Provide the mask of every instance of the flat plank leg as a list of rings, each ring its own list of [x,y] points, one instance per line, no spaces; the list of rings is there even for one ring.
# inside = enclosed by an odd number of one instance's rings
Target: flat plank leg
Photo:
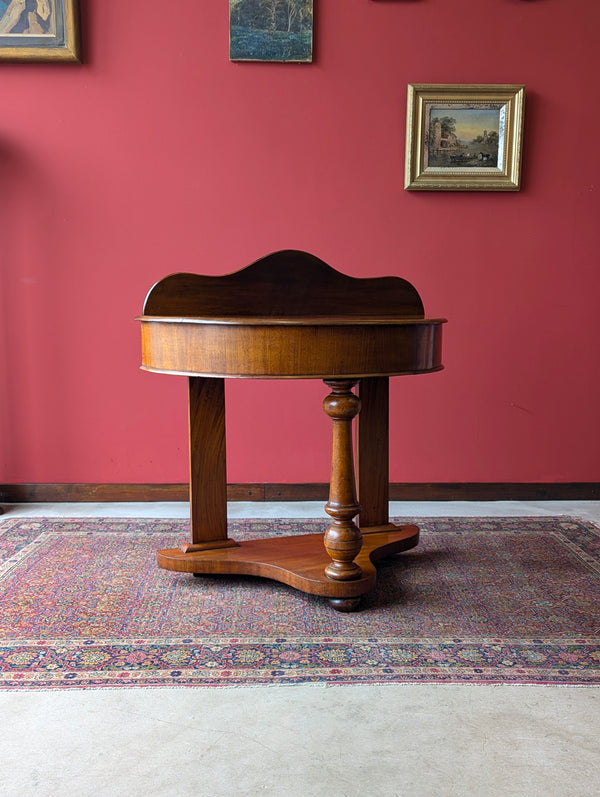
[[[227,491],[225,425],[225,401],[224,378],[188,377],[190,493],[191,544],[182,546],[184,553],[238,545],[227,537]]]
[[[389,377],[361,378],[357,391],[362,406],[357,421],[357,476],[360,511],[357,523],[362,530],[372,527],[385,527],[389,522]]]
[[[357,391],[361,404],[360,414],[357,419],[356,449],[358,493],[360,505],[360,511],[357,521],[363,535],[388,530],[407,528],[390,523],[389,518],[389,376],[361,378]],[[416,529],[415,535],[406,537],[403,550],[407,550],[418,545],[419,536],[417,527],[409,527]]]

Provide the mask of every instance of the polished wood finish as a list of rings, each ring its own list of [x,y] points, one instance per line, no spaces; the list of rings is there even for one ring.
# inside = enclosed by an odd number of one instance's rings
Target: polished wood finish
[[[356,279],[341,274],[317,258],[302,252],[286,251],[272,254],[236,273],[219,277],[175,273],[156,284],[147,296],[142,317],[142,369],[197,376],[252,378],[341,378],[426,372],[441,369],[441,319],[424,319],[422,301],[413,286],[401,278]]]
[[[215,322],[197,319],[142,317],[142,369],[191,376],[196,375],[236,378],[350,378],[365,375],[397,375],[429,372],[441,369],[441,320],[389,321],[383,317],[360,320],[347,316],[339,316],[335,323],[318,317],[307,317],[288,323],[284,318],[232,319]]]
[[[397,552],[417,543],[419,529],[389,525],[387,514],[387,384],[389,375],[431,372],[441,369],[441,319],[425,319],[421,300],[413,285],[400,278],[357,279],[342,274],[310,254],[289,250],[267,256],[236,273],[219,277],[177,273],[158,282],[147,296],[141,321],[143,369],[189,376],[190,490],[192,541],[177,551],[159,551],[157,560],[162,567],[192,573],[241,573],[273,578],[310,593],[327,597],[338,611],[355,610],[361,595],[375,584],[374,562],[378,556]],[[322,378],[331,391],[322,404],[333,425],[331,482],[325,510],[332,519],[323,538],[313,535],[237,543],[227,538],[224,377],[253,378]],[[361,518],[354,473],[352,425],[362,401],[352,390],[360,380],[365,403],[359,449],[359,471],[366,514]]]
[[[375,532],[364,537],[364,543],[355,560],[361,574],[356,579],[342,581],[323,577],[323,573],[328,565],[328,557],[323,545],[323,536],[319,534],[297,535],[284,538],[268,538],[246,542],[235,548],[197,553],[192,556],[185,554],[178,548],[160,550],[157,555],[158,565],[168,570],[198,574],[238,574],[267,577],[308,593],[331,599],[335,608],[343,611],[356,606],[340,603],[333,603],[333,599],[339,600],[358,598],[374,587],[376,580],[375,564],[378,560],[412,548],[418,543],[419,527],[410,524],[390,532]]]
[[[373,377],[360,379],[358,393],[361,404],[361,411],[358,416],[357,435],[358,488],[361,499],[361,506],[359,523],[361,527],[385,527],[389,522],[388,506],[389,502],[389,449],[387,420],[389,416],[389,377]]]
[[[324,570],[326,576],[332,579],[345,581],[360,578],[362,569],[354,560],[361,551],[362,543],[362,534],[353,520],[360,510],[356,493],[353,456],[352,421],[359,411],[360,401],[352,391],[357,380],[335,380],[324,380],[326,385],[331,388],[331,392],[323,401],[323,408],[332,421],[333,433],[332,458],[329,497],[324,509],[333,519],[324,536],[324,546],[332,561]]]
[[[184,552],[193,552],[208,548],[229,547],[237,544],[227,537],[227,502],[224,380],[201,377],[189,377],[188,382],[189,431],[190,439],[200,444],[190,448],[190,513],[192,542],[181,547]]]
[[[271,254],[236,272],[220,276],[212,276],[184,273],[173,274],[159,281],[149,292],[144,303],[144,316],[195,318],[222,320],[245,318],[250,321],[261,318],[286,319],[299,319],[319,316],[330,321],[341,315],[356,317],[386,317],[393,319],[424,316],[423,304],[417,291],[408,281],[397,277],[355,278],[342,274],[315,256],[296,250],[287,250]]]

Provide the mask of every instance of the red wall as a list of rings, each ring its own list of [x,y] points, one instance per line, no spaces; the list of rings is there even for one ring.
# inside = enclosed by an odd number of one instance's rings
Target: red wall
[[[598,346],[600,131],[597,62],[600,4],[595,0],[315,0],[315,59],[313,65],[229,63],[226,1],[131,2],[82,2],[85,65],[0,64],[0,310],[1,482],[184,482],[187,469],[185,379],[139,372],[140,348],[136,316],[152,283],[174,270],[227,273],[279,248],[304,248],[353,276],[399,274],[416,284],[430,316],[447,316],[444,373],[391,380],[391,478],[395,481],[595,481],[600,479],[597,421],[599,398]],[[419,193],[403,191],[405,106],[407,82],[526,83],[523,187],[519,193]],[[330,431],[320,405],[326,388],[317,382],[254,383],[228,381],[228,473],[230,481],[325,481],[328,476]]]

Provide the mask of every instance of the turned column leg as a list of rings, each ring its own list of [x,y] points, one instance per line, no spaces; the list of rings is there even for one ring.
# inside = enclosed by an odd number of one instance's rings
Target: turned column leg
[[[360,402],[357,396],[351,390],[358,380],[352,379],[326,379],[325,383],[332,391],[324,400],[323,409],[333,422],[332,460],[329,499],[324,509],[333,519],[325,534],[324,541],[325,548],[332,561],[325,569],[325,575],[332,579],[343,581],[359,578],[362,572],[360,567],[353,561],[362,548],[362,534],[353,520],[361,508],[357,502],[353,458],[352,431],[352,420],[359,412]]]

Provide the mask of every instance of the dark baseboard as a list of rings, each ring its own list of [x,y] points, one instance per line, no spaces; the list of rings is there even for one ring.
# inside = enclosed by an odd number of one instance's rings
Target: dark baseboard
[[[600,483],[425,483],[396,483],[389,484],[389,499],[396,501],[490,501],[507,500],[522,501],[545,500],[600,500]],[[265,501],[327,500],[328,492],[328,484],[265,484]]]
[[[153,502],[188,501],[188,484],[28,484],[0,485],[0,502],[9,503],[84,502],[140,502],[149,501]],[[228,501],[264,501],[264,484],[245,484],[243,485],[228,485]]]
[[[555,483],[390,483],[389,500],[404,501],[487,501],[510,500],[518,501],[579,500],[600,500],[600,482]],[[188,501],[188,484],[0,484],[0,503],[93,502]],[[227,493],[229,501],[326,501],[328,496],[328,484],[322,483],[284,484],[268,483],[264,484],[229,484]]]

